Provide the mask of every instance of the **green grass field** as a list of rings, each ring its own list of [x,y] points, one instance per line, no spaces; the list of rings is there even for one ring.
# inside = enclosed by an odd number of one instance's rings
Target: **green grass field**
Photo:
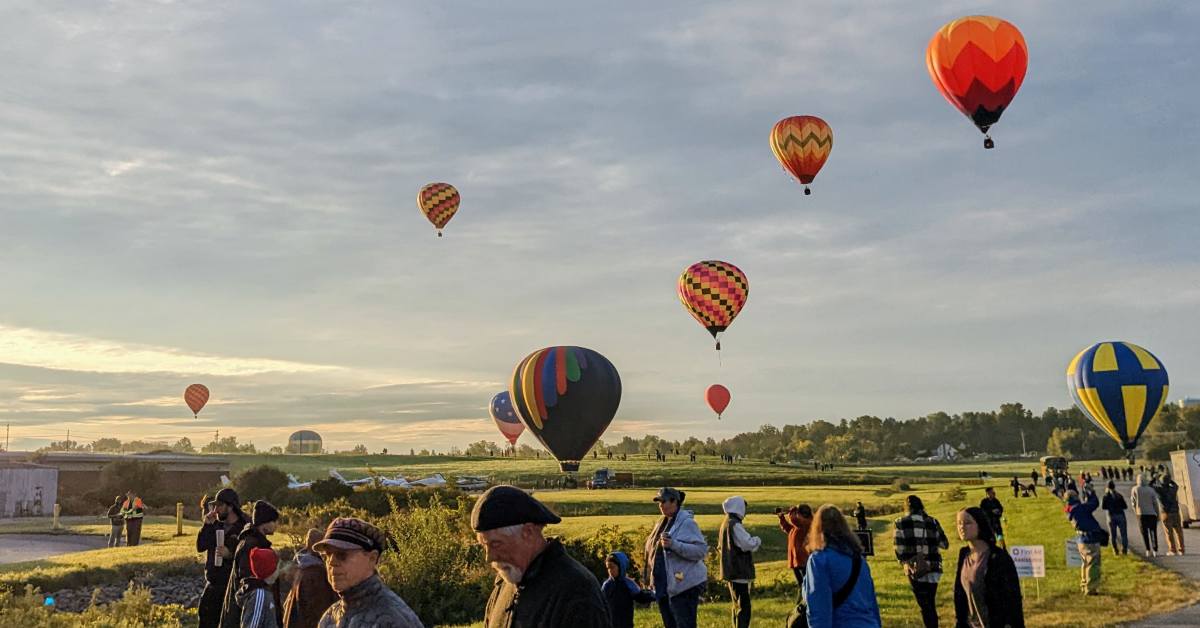
[[[1078,590],[1078,572],[1065,566],[1064,541],[1073,535],[1057,500],[1045,493],[1038,499],[1010,499],[1005,478],[1032,467],[1028,460],[1010,463],[846,468],[830,475],[760,463],[724,465],[718,461],[653,463],[642,460],[611,464],[613,469],[667,473],[681,480],[673,483],[688,492],[687,503],[712,544],[722,517],[720,504],[728,495],[741,494],[749,503],[747,526],[765,542],[757,556],[760,594],[754,598],[755,625],[779,625],[794,602],[795,588],[785,562],[785,539],[772,512],[775,507],[804,502],[816,507],[828,502],[848,509],[861,500],[873,513],[877,555],[870,562],[886,626],[917,626],[915,603],[898,566],[892,558],[891,525],[906,493],[920,494],[953,539],[946,563],[952,570],[960,543],[954,537],[954,514],[959,508],[977,504],[983,493],[976,476],[980,468],[990,471],[1008,510],[1006,528],[1009,544],[1045,546],[1048,576],[1039,582],[1026,581],[1026,619],[1029,626],[1111,626],[1199,601],[1196,585],[1134,557],[1104,557],[1104,595],[1084,601]],[[0,567],[0,586],[33,584],[46,590],[128,580],[135,573],[200,573],[200,556],[194,552],[195,522],[186,523],[184,537],[176,537],[173,518],[148,518],[142,547],[93,550]],[[659,482],[639,482],[644,488],[594,491],[539,489],[534,493],[565,517],[562,524],[550,527],[549,533],[570,538],[589,537],[605,526],[618,526],[624,530],[648,530],[658,518],[652,499]],[[553,461],[388,457],[238,456],[236,469],[286,459],[285,468],[304,477],[321,477],[331,465],[353,477],[357,468],[416,476],[427,473],[491,475],[518,473],[558,475]],[[701,626],[720,626],[728,624],[728,604],[715,601],[701,606]],[[102,518],[65,518],[67,532],[103,535],[108,529]],[[0,524],[0,533],[47,532],[49,520]],[[944,623],[952,616],[952,585],[949,575],[938,590]],[[829,485],[824,483],[836,477],[880,477],[874,484]],[[942,498],[943,491],[966,483],[967,500],[949,503]],[[655,610],[638,610],[638,626],[661,625]],[[896,476],[912,482],[911,491],[896,492],[890,482]],[[276,538],[281,550],[289,541],[285,533]],[[738,486],[729,483],[749,476],[754,481]],[[1093,468],[1102,463],[1075,464],[1075,468]],[[762,486],[776,479],[779,485]],[[718,485],[706,484],[715,477]]]

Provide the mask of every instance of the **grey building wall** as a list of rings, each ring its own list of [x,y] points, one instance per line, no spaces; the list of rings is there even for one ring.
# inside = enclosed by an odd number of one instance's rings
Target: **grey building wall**
[[[30,465],[0,466],[0,517],[12,517],[20,515],[49,516],[53,515],[53,507],[57,499],[57,491],[58,473],[57,469]]]

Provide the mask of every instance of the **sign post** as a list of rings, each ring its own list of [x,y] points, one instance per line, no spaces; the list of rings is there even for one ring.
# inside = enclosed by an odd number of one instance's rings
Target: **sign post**
[[[1040,579],[1045,577],[1045,557],[1044,546],[1037,545],[1029,546],[1012,546],[1009,550],[1020,579],[1034,578],[1038,598],[1040,601]]]

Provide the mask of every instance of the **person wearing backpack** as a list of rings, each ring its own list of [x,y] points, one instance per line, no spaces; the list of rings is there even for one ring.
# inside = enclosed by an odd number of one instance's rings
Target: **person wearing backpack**
[[[937,588],[943,571],[942,560],[939,549],[949,549],[949,541],[939,522],[925,512],[922,500],[917,495],[909,495],[906,499],[908,514],[895,521],[894,545],[895,553],[907,577],[921,612],[924,628],[936,628],[939,624],[936,600]]]
[[[743,524],[746,510],[746,501],[740,496],[731,496],[724,501],[722,507],[726,517],[720,528],[718,536],[718,553],[720,557],[720,578],[728,582],[733,606],[731,613],[733,628],[750,628],[751,609],[750,586],[756,576],[753,554],[761,547],[761,538],[750,535]]]
[[[859,541],[839,509],[830,503],[819,507],[810,530],[808,548],[810,552],[804,583],[804,595],[807,625],[814,628],[882,628],[881,618],[873,580]],[[805,625],[793,619],[793,625]]]

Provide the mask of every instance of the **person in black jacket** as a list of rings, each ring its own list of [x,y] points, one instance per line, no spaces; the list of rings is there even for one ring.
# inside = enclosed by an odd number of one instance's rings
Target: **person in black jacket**
[[[954,584],[956,628],[1024,628],[1023,605],[1019,580],[1014,562],[1007,552],[997,547],[988,522],[989,516],[978,508],[967,508],[957,513],[957,527],[960,538],[968,543],[960,551]]]
[[[240,508],[239,495],[231,488],[223,488],[217,494],[214,501],[203,503],[205,513],[202,526],[196,537],[196,552],[206,553],[205,566],[205,586],[199,603],[198,612],[200,628],[217,628],[220,624],[223,602],[234,562],[233,558],[237,547],[239,534],[246,526],[247,518]]]
[[[1115,555],[1128,554],[1128,536],[1126,515],[1127,505],[1123,496],[1116,490],[1115,483],[1110,480],[1107,484],[1101,507],[1108,514],[1108,522],[1112,548]]]
[[[267,537],[275,532],[278,526],[279,513],[275,507],[265,500],[255,502],[251,521],[245,525],[238,538],[238,543],[233,558],[233,565],[225,591],[225,596],[221,614],[220,628],[236,628],[240,626],[242,609],[236,597],[243,579],[252,578],[249,559],[251,550],[258,548],[270,549],[273,545]],[[279,594],[278,583],[272,585],[277,624],[282,623],[282,606]]]
[[[625,553],[617,551],[610,554],[606,560],[606,567],[610,577],[601,584],[601,589],[607,603],[612,623],[612,628],[634,628],[634,603],[647,605],[655,601],[654,591],[642,589],[629,575],[630,560]]]
[[[980,501],[980,508],[988,517],[988,522],[994,537],[997,543],[1006,550],[1006,545],[1003,534],[1002,521],[1004,509],[1001,503],[996,497],[994,488],[988,486],[985,490],[986,497]]]
[[[124,515],[122,511],[123,496],[118,495],[106,514],[110,522],[110,532],[107,547],[118,547],[122,538],[124,526]]]

